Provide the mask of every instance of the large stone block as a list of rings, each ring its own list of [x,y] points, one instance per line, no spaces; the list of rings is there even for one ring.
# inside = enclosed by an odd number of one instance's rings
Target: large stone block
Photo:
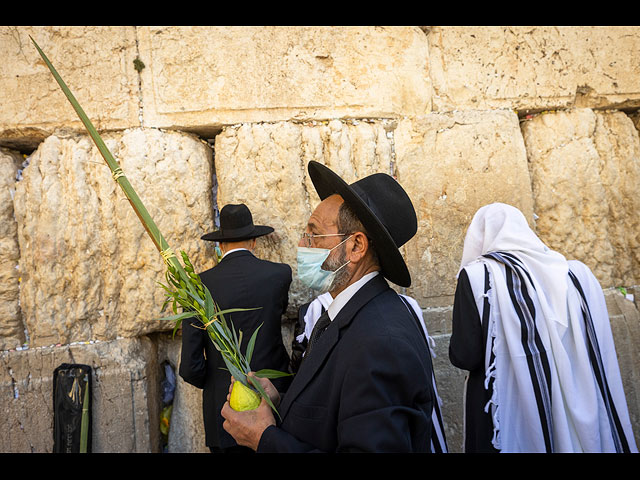
[[[394,141],[398,180],[412,199],[418,218],[418,233],[403,249],[412,275],[412,284],[407,293],[417,299],[422,307],[445,307],[452,304],[466,230],[473,216],[480,207],[493,202],[504,202],[519,208],[533,226],[533,201],[526,155],[517,116],[510,111],[477,112],[469,111],[446,114],[434,114],[400,121],[394,135]]]
[[[7,453],[49,453],[53,451],[53,371],[63,363],[76,363],[88,365],[92,368],[93,378],[91,415],[92,419],[92,451],[98,453],[151,453],[159,451],[159,367],[156,360],[156,347],[147,337],[135,339],[123,339],[106,342],[40,348],[11,352],[0,352],[0,406],[3,412],[0,423],[3,434],[0,438],[0,451]]]
[[[622,112],[596,112],[587,108],[539,115],[523,123],[522,127],[529,163],[535,200],[535,212],[539,217],[537,225],[540,238],[551,248],[587,264],[604,287],[637,285],[640,280],[640,215],[634,201],[640,194],[640,139],[632,121]]]
[[[15,152],[0,149],[0,333],[0,350],[12,349],[21,345],[25,340],[24,329],[20,312],[19,297],[19,283],[20,277],[18,269],[20,255],[17,232],[17,224],[14,213],[13,200],[18,173],[22,157]]]
[[[135,26],[62,26],[58,27],[14,26],[1,26],[0,31],[0,66],[0,143],[22,149],[35,148],[42,140],[61,127],[83,130],[82,124],[31,41],[30,36],[38,43],[72,91],[97,129],[119,129],[139,126],[139,104],[138,75],[133,64],[137,56]]]
[[[131,337],[172,327],[166,323],[153,320],[162,316],[160,309],[164,300],[164,291],[157,282],[165,282],[165,266],[159,253],[96,148],[87,136],[62,137],[52,136],[47,139],[30,158],[30,165],[23,170],[23,180],[16,184],[15,206],[21,254],[20,267],[22,278],[20,297],[24,320],[34,346],[47,345],[82,340],[109,340],[120,336]],[[199,238],[213,227],[212,186],[212,152],[207,144],[187,134],[138,129],[102,136],[174,252],[185,250],[198,269],[205,269],[213,265],[211,246]]]
[[[307,165],[312,160],[325,164],[342,176],[349,183],[375,172],[389,173],[392,169],[393,140],[389,131],[394,124],[383,122],[345,122],[337,121],[302,124],[286,122],[270,124],[248,124],[227,128],[215,138],[216,172],[219,189],[217,195],[219,207],[229,203],[245,203],[251,209],[255,223],[273,226],[276,232],[258,240],[257,253],[259,257],[290,264],[294,272],[294,279],[290,293],[290,307],[294,309],[311,298],[312,292],[302,286],[295,277],[296,261],[296,248],[309,216],[320,201],[308,176]]]
[[[459,109],[492,109],[541,110],[572,107],[615,108],[640,106],[640,66],[636,60],[640,49],[640,28],[636,26],[622,27],[574,26],[557,27],[551,26],[508,26],[474,27],[436,26],[429,29],[429,62],[433,88],[433,111],[447,111]]]
[[[418,27],[330,26],[176,26],[148,27],[138,27],[140,57],[146,66],[141,72],[144,125],[165,128],[192,128],[218,130],[221,125],[250,122],[360,117],[382,117],[423,114],[429,111],[431,90],[428,63],[427,38]]]

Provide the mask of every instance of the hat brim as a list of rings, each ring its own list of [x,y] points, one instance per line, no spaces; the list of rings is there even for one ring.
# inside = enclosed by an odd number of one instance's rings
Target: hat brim
[[[226,235],[220,230],[214,231],[201,236],[201,240],[224,242],[248,240],[251,239],[266,235],[273,232],[275,228],[268,226],[256,225],[251,232],[240,235]]]
[[[409,287],[411,283],[410,272],[398,247],[386,228],[374,213],[349,184],[327,167],[315,161],[311,161],[308,167],[309,175],[321,201],[334,194],[340,195],[346,204],[351,208],[363,225],[372,239],[377,253],[382,273],[388,280],[402,287]]]

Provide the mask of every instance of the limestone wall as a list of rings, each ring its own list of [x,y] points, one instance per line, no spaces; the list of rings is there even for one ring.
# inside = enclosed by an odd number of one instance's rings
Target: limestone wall
[[[111,173],[88,136],[63,137],[52,135],[45,140],[30,158],[30,165],[23,170],[24,179],[16,184],[15,213],[18,224],[21,282],[20,295],[23,320],[29,332],[32,345],[40,346],[88,339],[104,340],[141,335],[167,327],[158,320],[165,293],[157,282],[166,283],[164,262],[119,186],[111,179]],[[152,129],[134,129],[103,137],[113,156],[121,159],[120,166],[170,244],[185,251],[202,268],[213,266],[211,253],[199,240],[200,232],[210,224],[212,205],[212,171],[211,150],[202,141],[180,132],[163,132]]]
[[[405,291],[419,301],[436,344],[436,369],[451,450],[461,451],[463,372],[451,366],[447,354],[452,302],[466,227],[479,207],[498,200],[519,207],[547,245],[590,266],[605,289],[636,436],[640,431],[640,395],[636,386],[640,371],[640,316],[637,296],[624,297],[615,287],[625,287],[631,296],[640,284],[640,216],[636,207],[640,182],[640,138],[638,132],[640,27],[214,27],[0,27],[0,316],[1,406],[10,413],[1,424],[0,452],[52,451],[51,374],[57,365],[71,360],[92,365],[96,376],[94,445],[97,451],[160,451],[158,390],[163,360],[178,367],[180,342],[165,333],[170,326],[157,321],[162,303],[163,263],[76,115],[30,41],[32,36],[57,68],[97,128],[174,250],[184,249],[201,270],[213,265],[211,245],[198,238],[215,227],[215,208],[234,201],[249,205],[257,223],[272,225],[276,232],[258,242],[258,255],[295,266],[295,247],[307,218],[318,202],[305,167],[310,160],[322,161],[350,182],[377,171],[393,174],[408,191],[418,214],[418,234],[403,249],[414,283]],[[199,391],[178,379],[169,441],[170,452],[204,451]],[[311,294],[294,279],[283,329],[287,345],[291,340],[291,319]],[[107,407],[114,398],[133,415],[124,416]]]

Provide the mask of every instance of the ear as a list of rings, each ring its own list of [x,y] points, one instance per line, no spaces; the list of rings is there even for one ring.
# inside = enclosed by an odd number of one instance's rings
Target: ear
[[[366,235],[362,232],[355,232],[347,242],[347,259],[352,263],[358,263],[362,261],[366,256],[369,251],[369,241]]]

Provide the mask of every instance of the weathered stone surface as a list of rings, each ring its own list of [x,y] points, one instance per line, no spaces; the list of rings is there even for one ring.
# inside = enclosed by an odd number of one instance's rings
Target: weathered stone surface
[[[93,344],[38,348],[12,352],[0,352],[0,395],[3,412],[0,422],[0,451],[7,453],[48,453],[53,451],[53,371],[63,363],[77,363],[91,366],[93,374],[92,404],[92,452],[103,453],[150,453],[159,451],[158,395],[159,373],[156,348],[148,338],[141,337],[136,339],[123,339]]]
[[[633,61],[640,48],[640,27],[461,27],[349,26],[335,27],[273,26],[140,26],[0,27],[0,44],[7,53],[0,76],[0,92],[12,92],[2,97],[3,110],[0,114],[0,140],[4,146],[23,147],[44,138],[60,127],[81,128],[79,121],[30,42],[29,34],[41,45],[99,129],[130,128],[139,126],[187,129],[214,133],[224,125],[247,122],[365,117],[373,118],[411,116],[465,109],[503,109],[534,110],[579,107],[635,108],[640,104],[639,68]]]
[[[36,147],[38,143],[61,127],[83,130],[82,124],[31,41],[30,36],[38,43],[72,91],[95,126],[100,130],[124,128],[139,126],[139,103],[138,76],[133,63],[137,55],[135,27],[127,26],[63,26],[59,27],[1,26],[0,31],[0,66],[0,143],[18,148]]]
[[[637,306],[638,298],[638,288],[633,292],[636,303],[628,299],[615,289],[606,289],[605,298],[609,315],[611,320],[611,325],[625,393],[636,442],[640,444],[640,393],[637,387],[640,383],[640,358],[638,354],[638,346],[640,342],[640,311]]]
[[[427,39],[419,27],[342,26],[320,27],[290,26],[190,26],[148,27],[138,27],[140,57],[146,66],[141,72],[144,125],[159,127],[209,127],[215,130],[221,125],[245,122],[322,119],[341,117],[382,117],[423,114],[429,111],[431,86],[429,77]]]
[[[325,164],[342,176],[349,183],[375,172],[389,173],[392,169],[392,136],[387,132],[394,124],[383,122],[343,122],[337,121],[307,124],[284,122],[272,124],[249,124],[228,128],[216,137],[215,148],[219,208],[229,203],[244,203],[251,209],[255,223],[273,226],[276,232],[258,240],[257,254],[262,258],[287,263],[293,267],[294,278],[290,292],[290,304],[293,316],[297,307],[311,298],[312,293],[301,285],[295,276],[296,262],[296,248],[309,216],[320,201],[308,176],[307,165],[312,160]]]
[[[533,203],[524,147],[516,115],[510,112],[459,112],[451,115],[434,114],[398,122],[349,123],[336,121],[311,125],[285,123],[244,125],[227,129],[216,138],[216,171],[219,184],[218,199],[220,207],[227,203],[244,202],[253,210],[256,221],[274,226],[276,234],[265,239],[265,256],[295,266],[295,246],[309,214],[317,204],[318,198],[307,176],[306,167],[309,160],[319,161],[331,167],[348,182],[378,171],[396,175],[410,196],[418,213],[419,232],[404,249],[413,276],[413,284],[409,291],[422,305],[440,306],[450,304],[466,229],[477,208],[493,201],[503,201],[517,206],[533,221]],[[296,306],[310,296],[294,281],[292,297]]]
[[[23,172],[23,180],[17,183],[15,200],[21,256],[21,304],[24,318],[34,346],[93,339],[106,340],[121,336],[130,337],[172,327],[166,323],[152,320],[162,316],[160,309],[164,300],[164,290],[157,284],[164,281],[165,266],[159,253],[120,188],[112,178],[108,167],[88,137],[52,137],[48,138],[30,158],[30,164]],[[211,150],[206,144],[187,134],[138,129],[103,136],[105,142],[174,251],[185,250],[197,268],[203,269],[213,265],[211,246],[200,240],[200,236],[213,228]]]
[[[466,230],[477,209],[492,202],[504,202],[519,208],[528,220],[533,223],[533,201],[524,146],[516,114],[508,111],[476,112],[468,111],[449,114],[434,114],[400,121],[394,133],[394,142],[397,166],[397,177],[411,198],[418,215],[418,233],[403,249],[412,275],[412,284],[407,293],[417,299],[421,306],[447,306],[452,304]]]
[[[561,112],[555,112],[537,116],[523,123],[522,128],[527,150],[535,199],[535,211],[538,216],[537,226],[540,237],[547,245],[568,257],[580,260],[589,266],[604,287],[637,285],[640,281],[640,214],[633,200],[640,194],[640,140],[631,120],[623,112],[596,112],[587,108]]]
[[[464,109],[492,109],[541,110],[574,107],[607,107],[611,108],[638,107],[640,103],[640,65],[635,61],[640,51],[640,27],[576,27],[511,26],[471,27],[438,26],[429,28],[429,65],[433,89],[433,111],[446,111]]]
[[[464,433],[464,404],[463,400],[464,394],[465,371],[458,369],[451,364],[448,354],[450,334],[434,335],[429,326],[428,328],[435,345],[433,349],[435,356],[433,360],[433,365],[438,392],[441,402],[441,409],[448,447],[451,453],[458,453],[462,452]],[[429,323],[429,317],[425,314],[425,321]]]
[[[17,223],[14,216],[13,197],[15,193],[16,176],[22,159],[20,155],[15,152],[0,149],[0,333],[0,351],[18,347],[26,340],[20,312],[19,297],[19,275],[18,266],[20,254],[17,233]]]

